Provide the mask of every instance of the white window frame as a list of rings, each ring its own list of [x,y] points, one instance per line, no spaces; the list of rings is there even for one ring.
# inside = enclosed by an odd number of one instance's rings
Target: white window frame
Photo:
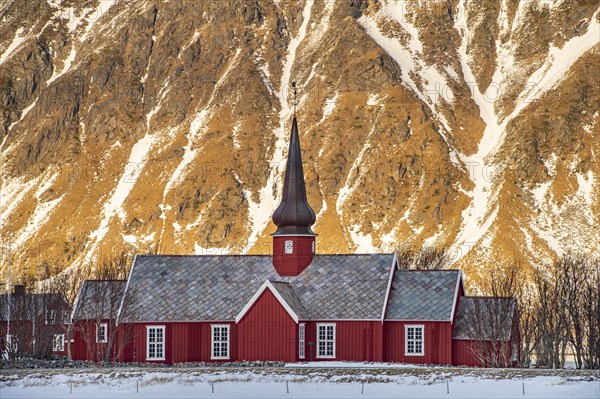
[[[305,338],[306,324],[304,323],[299,323],[299,341],[298,339],[299,345],[299,359],[305,359]]]
[[[158,361],[165,360],[166,347],[165,343],[166,339],[166,329],[164,325],[147,325],[146,328],[146,361]],[[162,340],[160,341],[155,340],[154,342],[150,342],[150,330],[161,330],[162,334]],[[158,345],[160,345],[162,350],[162,356],[158,356],[150,357],[150,348],[151,344],[156,345],[155,350],[156,355]]]
[[[284,244],[284,248],[285,254],[293,254],[293,250],[294,244],[293,240],[286,240]]]
[[[6,344],[6,350],[10,353],[17,353],[19,348],[18,347],[18,339],[16,335],[14,334],[9,334],[11,335],[6,335],[6,341],[5,346]]]
[[[317,353],[316,358],[323,359],[332,359],[336,358],[336,345],[337,341],[336,336],[336,323],[317,323],[316,327],[317,343]],[[333,342],[333,350],[331,355],[322,355],[320,349],[321,345],[319,344],[322,342]],[[327,332],[327,327],[333,327],[333,340],[326,339],[322,341],[320,335],[320,330],[323,326]]]
[[[425,352],[424,350],[425,346],[425,326],[422,324],[416,325],[410,324],[412,325],[405,325],[405,356],[424,356]],[[415,338],[409,339],[409,329],[420,329],[421,333],[421,340]],[[416,351],[416,343],[419,342],[421,346],[421,351],[419,352]],[[409,353],[409,342],[413,342],[413,351]]]
[[[57,324],[53,321],[56,319],[56,311],[54,310],[46,310],[45,324],[47,325],[52,324]]]
[[[53,334],[53,344],[52,348],[53,352],[63,352],[65,349],[65,334]],[[59,345],[56,344],[58,343]]]
[[[106,323],[101,323],[96,325],[96,343],[107,343],[108,341],[108,324]],[[104,335],[103,339],[100,339],[100,329],[104,329]]]
[[[211,359],[220,360],[229,360],[230,358],[231,327],[229,324],[211,324]],[[222,340],[222,333],[220,333],[219,340],[215,340],[215,331],[217,328],[222,329],[226,329],[227,333],[227,340]],[[223,352],[222,351],[222,345],[224,344],[226,345],[227,353],[225,356],[221,355],[215,356],[215,344],[219,344],[219,353]]]

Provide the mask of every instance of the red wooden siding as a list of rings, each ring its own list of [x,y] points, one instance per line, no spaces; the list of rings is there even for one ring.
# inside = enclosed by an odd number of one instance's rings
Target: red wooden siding
[[[359,361],[382,361],[382,326],[380,321],[325,321],[313,321],[306,323],[306,361],[325,361],[336,360]],[[336,344],[335,359],[317,359],[317,323],[334,323],[336,326]],[[308,343],[313,342],[312,348]]]
[[[448,365],[452,363],[452,327],[450,322],[394,321],[386,321],[384,324],[384,361],[421,364],[439,364]],[[405,325],[424,325],[424,356],[405,356]]]
[[[234,323],[228,322],[197,322],[163,323],[158,322],[154,323],[139,323],[133,324],[133,341],[127,347],[122,356],[122,361],[146,362],[147,340],[147,326],[165,326],[165,360],[149,360],[149,362],[164,363],[226,361],[221,359],[211,359],[211,324],[226,324],[230,325],[230,360],[236,360],[237,347],[236,342],[236,327]]]
[[[476,359],[471,349],[474,349],[473,345],[473,341],[467,340],[453,340],[452,345],[452,365],[459,365],[475,367],[481,366],[479,362]]]
[[[289,362],[295,362],[298,358],[298,326],[270,290],[266,289],[246,314],[240,321],[237,328],[238,332],[238,360],[275,360]]]
[[[277,236],[273,238],[273,264],[275,268],[280,276],[297,276],[312,262],[313,256],[313,243],[315,240],[315,236]],[[285,254],[285,241],[293,241],[293,254]]]
[[[76,360],[88,360],[97,361],[102,359],[102,353],[107,350],[107,343],[96,343],[96,320],[82,320],[76,322],[73,328],[73,341],[71,344],[72,358]],[[115,332],[115,331],[109,320],[102,320],[101,323],[107,323],[107,336]],[[118,338],[115,338],[113,346],[113,354],[117,347]],[[65,337],[65,350],[68,343]],[[116,331],[117,335],[120,331]],[[86,344],[86,339],[89,341]]]
[[[477,367],[486,367],[490,365],[482,364],[478,358],[477,353],[480,349],[481,342],[470,340],[453,340],[452,347],[452,351],[453,365]],[[496,343],[496,350],[504,351],[502,358],[510,361],[506,366],[514,366],[511,361],[512,349],[512,341],[507,343]],[[491,348],[493,344],[487,340],[486,344]]]

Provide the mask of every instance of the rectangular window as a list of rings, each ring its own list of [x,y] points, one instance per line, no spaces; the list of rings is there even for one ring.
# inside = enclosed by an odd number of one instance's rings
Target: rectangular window
[[[63,334],[54,334],[53,337],[53,351],[60,351],[60,352],[64,351],[65,341],[65,335]]]
[[[46,317],[45,324],[56,324],[55,319],[56,321],[56,311],[54,310],[47,310],[46,313]]]
[[[96,336],[97,338],[96,342],[99,343],[107,343],[108,334],[107,327],[107,323],[101,323],[97,325],[97,332]]]
[[[18,340],[16,335],[7,335],[6,338],[6,349],[8,353],[12,354],[16,354],[18,351]]]
[[[230,327],[229,325],[211,325],[211,340],[212,352],[211,359],[229,359]]]
[[[300,323],[299,326],[299,358],[304,360],[305,356],[305,323]]]
[[[288,254],[292,254],[293,252],[293,241],[289,240],[285,241],[285,253]]]
[[[424,325],[405,325],[405,355],[416,356],[424,356]]]
[[[336,334],[336,324],[317,324],[317,358],[335,358]]]
[[[146,360],[165,360],[165,326],[147,326],[147,353]]]

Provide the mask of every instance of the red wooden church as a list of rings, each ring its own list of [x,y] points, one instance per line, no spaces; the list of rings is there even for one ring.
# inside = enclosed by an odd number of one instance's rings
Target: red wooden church
[[[476,365],[477,361],[471,354],[474,343],[485,338],[472,335],[467,316],[469,307],[461,306],[462,301],[479,301],[475,298],[465,299],[461,270],[425,271],[400,270],[395,254],[341,255],[315,255],[315,234],[311,229],[316,217],[307,200],[296,117],[293,118],[282,200],[272,217],[278,229],[273,235],[273,255],[175,256],[160,255],[136,256],[123,293],[118,319],[120,329],[128,329],[130,338],[118,357],[119,361],[153,362],[236,361],[274,360],[287,362],[333,360],[398,362],[432,364]],[[513,316],[503,321],[511,333],[502,338],[503,347],[511,347],[516,338]],[[74,353],[83,358],[90,358],[83,348],[84,342],[76,337]],[[105,329],[101,331],[103,341],[108,340]],[[81,297],[77,306],[83,306]]]

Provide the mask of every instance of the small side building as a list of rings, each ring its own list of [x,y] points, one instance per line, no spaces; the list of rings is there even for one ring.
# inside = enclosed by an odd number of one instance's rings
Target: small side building
[[[124,348],[123,340],[127,330],[123,328],[119,329],[118,318],[121,308],[126,284],[126,280],[84,280],[72,311],[73,331],[72,354],[73,359],[98,361],[118,359]]]
[[[461,297],[458,309],[458,316],[454,330],[452,347],[453,359],[453,364],[478,367],[515,367],[520,357],[520,337],[516,299],[511,297]]]
[[[14,293],[0,295],[0,351],[2,358],[14,358],[31,357],[46,358],[54,356],[62,357],[67,355],[66,334],[68,330],[69,318],[71,311],[71,306],[63,295],[54,293],[26,293],[24,285],[14,285]]]

